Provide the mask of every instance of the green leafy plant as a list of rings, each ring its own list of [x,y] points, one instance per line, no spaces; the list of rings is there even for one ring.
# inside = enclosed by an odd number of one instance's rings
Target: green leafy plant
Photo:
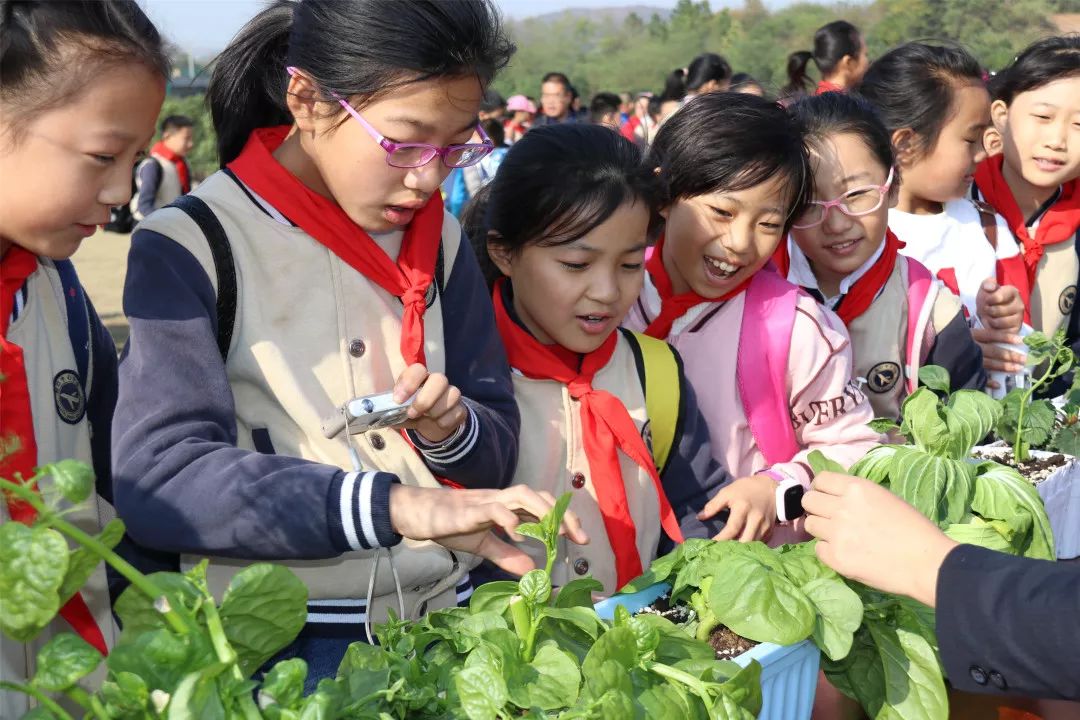
[[[1032,368],[1032,379],[1028,387],[1012,389],[1001,401],[1002,413],[994,428],[997,434],[1012,446],[1015,462],[1023,462],[1029,460],[1031,448],[1062,444],[1073,450],[1080,449],[1080,429],[1063,430],[1066,426],[1072,429],[1076,422],[1076,410],[1080,405],[1080,395],[1076,386],[1070,391],[1068,402],[1073,405],[1071,412],[1067,409],[1060,428],[1056,409],[1049,399],[1033,399],[1037,391],[1045,388],[1056,379],[1065,375],[1073,369],[1077,359],[1066,341],[1065,331],[1061,330],[1050,337],[1038,332],[1032,333],[1024,341],[1028,349],[1027,365]]]
[[[75,593],[102,559],[132,582],[115,604],[124,632],[106,660],[107,678],[95,691],[79,686],[102,662],[101,655],[76,635],[61,632],[38,652],[36,674],[24,683],[2,683],[3,689],[31,694],[40,704],[27,717],[71,720],[54,695],[64,695],[83,709],[84,717],[115,720],[233,718],[278,720],[432,718],[502,719],[514,717],[580,720],[611,717],[750,720],[761,710],[760,665],[716,662],[712,649],[659,617],[633,618],[621,612],[610,625],[593,611],[591,595],[602,586],[590,578],[577,579],[556,591],[549,580],[559,529],[570,495],[560,498],[554,511],[539,522],[522,525],[520,531],[548,547],[547,569],[531,571],[518,582],[492,583],[478,588],[467,607],[435,611],[416,623],[393,619],[376,629],[380,645],[352,644],[333,679],[323,679],[312,694],[303,695],[308,669],[303,659],[289,659],[266,668],[260,683],[251,677],[298,634],[306,619],[307,588],[286,568],[262,563],[238,572],[218,605],[207,589],[205,562],[186,572],[143,575],[112,551],[124,532],[119,520],[92,537],[66,521],[59,497],[73,504],[88,499],[94,482],[88,467],[65,461],[44,467],[32,479],[0,480],[2,491],[31,505],[39,512],[33,526],[8,521],[0,528],[0,629],[12,638],[29,642],[52,620],[65,600]],[[60,495],[46,502],[34,487],[48,476]]]
[[[891,427],[907,438],[908,445],[879,445],[851,468],[850,473],[876,481],[907,501],[955,540],[1027,557],[1055,559],[1053,537],[1042,503],[1035,489],[1015,470],[1000,464],[971,458],[972,450],[1000,421],[1005,409],[990,397],[978,391],[959,391],[948,396],[949,378],[945,370],[931,366],[920,370],[921,387],[904,401],[902,425]],[[910,599],[883,593],[849,580],[846,585],[859,596],[863,610],[862,623],[855,632],[850,652],[840,658],[827,653],[821,665],[832,683],[844,693],[858,700],[871,717],[882,720],[944,720],[948,715],[948,699],[938,652],[933,611]],[[843,469],[820,464],[821,458],[811,458],[815,471]]]

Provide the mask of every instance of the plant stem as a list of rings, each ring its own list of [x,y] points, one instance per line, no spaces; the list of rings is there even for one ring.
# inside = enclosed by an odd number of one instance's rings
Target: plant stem
[[[32,506],[47,525],[68,536],[97,555],[116,570],[152,600],[164,595],[163,591],[153,582],[96,538],[58,516],[46,507],[39,495],[27,487],[0,478],[0,488]],[[189,631],[188,626],[177,612],[170,609],[162,614],[169,625],[178,633],[185,634]]]
[[[101,703],[99,698],[91,695],[82,687],[75,685],[65,691],[65,694],[80,705],[91,712],[93,716],[99,717],[106,720],[110,717],[104,706]]]
[[[231,666],[230,671],[235,679],[242,681],[246,678],[239,666],[237,653],[228,640],[219,612],[211,597],[202,606],[203,614],[207,621],[207,629],[217,657],[220,662]],[[237,699],[244,717],[250,720],[257,720],[262,717],[251,693],[243,693]]]
[[[711,706],[712,700],[704,683],[700,679],[681,670],[657,662],[649,662],[645,664],[647,670],[667,679],[680,683],[686,686],[704,702],[706,709]]]
[[[58,720],[75,720],[63,708],[52,699],[37,689],[32,686],[0,681],[0,688],[23,693],[37,699],[41,705],[58,718]]]

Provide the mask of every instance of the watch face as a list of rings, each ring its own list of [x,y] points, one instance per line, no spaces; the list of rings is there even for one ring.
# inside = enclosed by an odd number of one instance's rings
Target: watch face
[[[785,516],[789,521],[802,516],[804,512],[802,505],[802,499],[804,492],[804,488],[800,485],[796,485],[787,489],[784,493],[784,504]]]

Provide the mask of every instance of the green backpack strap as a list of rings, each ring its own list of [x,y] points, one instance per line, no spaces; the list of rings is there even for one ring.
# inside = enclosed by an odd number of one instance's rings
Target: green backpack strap
[[[683,374],[680,359],[674,349],[664,341],[643,334],[622,330],[623,334],[634,353],[639,378],[644,391],[651,435],[652,452],[658,473],[662,475],[666,469],[670,455],[679,442],[683,423]]]

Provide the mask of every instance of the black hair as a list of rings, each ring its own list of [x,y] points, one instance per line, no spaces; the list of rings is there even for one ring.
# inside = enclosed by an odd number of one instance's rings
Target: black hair
[[[789,107],[789,112],[802,125],[805,139],[811,145],[831,135],[850,134],[857,136],[873,154],[887,171],[893,166],[894,158],[889,132],[874,106],[862,97],[846,93],[827,93],[820,95],[803,98]]]
[[[563,85],[566,92],[573,94],[576,92],[573,87],[568,77],[564,73],[558,72],[549,72],[544,75],[541,81],[541,85],[550,82],[557,82]]]
[[[590,121],[595,124],[600,123],[605,115],[615,112],[620,112],[622,102],[619,96],[608,92],[601,92],[594,95],[589,107]]]
[[[659,97],[660,102],[675,101],[681,101],[686,95],[686,70],[681,68],[675,70],[666,78],[664,87]]]
[[[194,126],[193,119],[185,115],[171,115],[164,118],[160,124],[160,132],[163,134],[173,130],[177,130]]]
[[[923,153],[931,152],[936,144],[942,129],[955,110],[954,93],[959,86],[975,83],[982,85],[982,69],[977,60],[961,47],[953,45],[932,45],[912,41],[891,50],[873,63],[862,80],[859,91],[876,109],[881,121],[890,134],[902,128],[910,128],[918,138],[918,152]]]
[[[658,171],[664,186],[662,205],[668,206],[679,200],[721,191],[737,191],[751,188],[777,177],[786,179],[790,194],[785,200],[790,208],[784,231],[811,198],[812,186],[808,154],[799,123],[776,103],[754,95],[728,92],[705,94],[688,103],[661,126],[649,151],[647,166]]]
[[[492,88],[488,88],[484,94],[480,107],[480,112],[490,113],[506,106],[506,100],[497,91]]]
[[[996,77],[991,85],[994,100],[1002,100],[1009,106],[1017,95],[1033,90],[1058,80],[1080,75],[1080,34],[1073,34],[1049,37],[1035,42],[1022,51],[1011,64]]]
[[[569,243],[591,232],[627,202],[644,202],[652,217],[657,207],[659,184],[655,176],[642,162],[642,153],[632,142],[606,128],[583,124],[561,124],[532,129],[510,148],[493,180],[470,201],[462,215],[462,227],[471,239],[489,285],[493,286],[501,274],[489,257],[487,247],[489,240],[515,252],[531,244],[554,246]]]
[[[68,0],[64,2],[30,2],[15,0],[1,0],[0,5],[0,94],[5,122],[17,132],[23,120],[69,102],[92,84],[92,77],[100,72],[104,65],[120,65],[137,62],[163,77],[168,77],[170,64],[160,34],[135,0]]]
[[[742,72],[732,75],[729,88],[730,91],[739,91],[745,88],[752,87],[757,87],[764,93],[764,86],[748,73]]]
[[[693,59],[689,65],[685,76],[686,88],[688,92],[695,92],[712,80],[722,84],[732,78],[732,69],[729,63],[721,56],[715,53],[702,53]]]
[[[414,82],[443,77],[475,75],[484,86],[508,61],[515,48],[505,35],[498,13],[491,0],[385,2],[381,0],[278,0],[251,19],[216,60],[207,95],[216,131],[220,164],[224,165],[237,156],[251,133],[256,128],[293,122],[285,103],[287,80],[286,66],[295,66],[310,76],[328,101],[333,101],[331,93],[360,102],[360,108],[385,92]]]
[[[480,125],[490,138],[496,148],[505,146],[505,130],[502,122],[495,118],[489,118],[480,122]]]
[[[799,51],[789,54],[787,62],[787,73],[789,81],[784,90],[784,94],[796,94],[807,91],[810,81],[806,71],[808,63],[812,59],[823,78],[832,73],[845,56],[855,57],[859,55],[862,44],[861,36],[857,27],[844,20],[837,20],[821,27],[815,33],[813,51]]]

